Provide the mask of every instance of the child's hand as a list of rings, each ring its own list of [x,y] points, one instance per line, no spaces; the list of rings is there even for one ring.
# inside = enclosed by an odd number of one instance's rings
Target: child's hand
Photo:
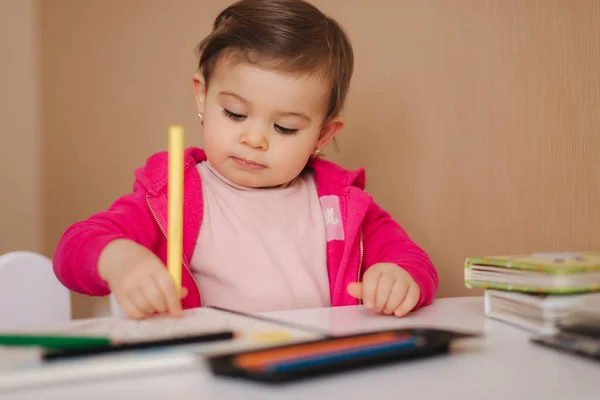
[[[100,256],[99,265],[99,273],[107,282],[116,300],[126,313],[132,318],[141,319],[156,313],[168,313],[172,316],[179,316],[181,312],[181,303],[175,285],[163,263],[159,258],[146,248],[133,242],[124,240],[117,240],[109,244]],[[182,298],[187,294],[182,287]]]
[[[365,272],[362,282],[354,282],[349,284],[347,289],[349,294],[356,298],[362,298],[364,305],[368,308],[377,312],[382,312],[389,315],[393,314],[398,317],[400,317],[410,312],[417,303],[420,297],[420,288],[410,275],[403,269],[394,264],[388,263],[380,263],[372,266]]]

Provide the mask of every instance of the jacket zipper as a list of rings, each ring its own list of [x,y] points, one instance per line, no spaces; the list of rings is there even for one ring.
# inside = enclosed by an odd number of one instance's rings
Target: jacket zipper
[[[149,194],[147,194],[146,197],[146,202],[152,214],[154,219],[159,227],[165,238],[168,241],[167,233],[156,216],[156,215],[150,203],[149,198]],[[182,259],[182,263],[186,270],[189,274],[197,289],[199,294],[200,303],[200,307],[202,307],[202,298],[200,295],[200,290],[198,285],[192,273],[184,259]]]
[[[363,239],[363,235],[362,224],[360,227],[359,238],[360,242],[359,243],[359,262],[357,278],[357,282],[361,282],[361,275],[363,262],[364,250]],[[362,305],[363,303],[362,299],[359,299],[359,304]]]

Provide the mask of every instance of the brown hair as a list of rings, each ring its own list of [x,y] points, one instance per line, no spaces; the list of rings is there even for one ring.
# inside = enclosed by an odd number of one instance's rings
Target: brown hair
[[[317,73],[331,82],[331,93],[327,114],[327,119],[335,116],[340,113],[344,103],[353,71],[354,56],[350,42],[345,33],[338,23],[304,0],[239,0],[223,10],[215,19],[212,32],[196,47],[200,58],[198,68],[202,74],[207,85],[217,62],[221,56],[226,55],[237,61],[266,64],[277,69],[295,73]]]

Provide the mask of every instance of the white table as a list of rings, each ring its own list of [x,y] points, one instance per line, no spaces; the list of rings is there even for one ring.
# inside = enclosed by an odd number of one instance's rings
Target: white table
[[[404,319],[373,316],[360,307],[350,307],[269,313],[270,316],[339,333],[407,326],[424,326],[452,328],[485,332],[485,339],[464,344],[455,350],[452,355],[352,372],[278,387],[214,377],[203,366],[190,371],[57,386],[4,394],[0,395],[2,399],[11,400],[47,397],[54,399],[172,399],[176,400],[197,399],[310,399],[377,400],[386,398],[423,400],[430,399],[545,399],[600,399],[600,364],[582,358],[548,349],[529,343],[527,334],[516,328],[483,317],[483,299],[479,297],[442,299]]]

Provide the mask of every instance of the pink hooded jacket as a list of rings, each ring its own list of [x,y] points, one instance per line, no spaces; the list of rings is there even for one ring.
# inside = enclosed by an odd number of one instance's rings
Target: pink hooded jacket
[[[352,305],[360,302],[347,293],[346,288],[349,283],[362,279],[363,272],[374,264],[383,262],[394,263],[407,271],[420,287],[420,299],[415,308],[431,303],[438,287],[437,273],[428,256],[385,211],[380,208],[364,190],[365,174],[363,169],[350,172],[328,161],[316,158],[307,165],[313,170],[320,202],[326,217],[328,273],[332,306]],[[123,238],[132,240],[148,248],[166,264],[167,246],[166,230],[167,224],[168,154],[163,152],[151,156],[144,167],[136,170],[133,192],[120,198],[107,209],[69,227],[59,241],[53,260],[54,271],[59,280],[69,289],[82,294],[101,296],[111,294],[108,285],[98,274],[97,260],[104,247],[113,240]],[[199,289],[191,273],[189,263],[201,228],[203,213],[202,183],[196,164],[207,159],[204,150],[189,147],[185,152],[184,167],[184,219],[182,284],[189,292],[182,302],[182,308],[194,308],[202,305]]]

